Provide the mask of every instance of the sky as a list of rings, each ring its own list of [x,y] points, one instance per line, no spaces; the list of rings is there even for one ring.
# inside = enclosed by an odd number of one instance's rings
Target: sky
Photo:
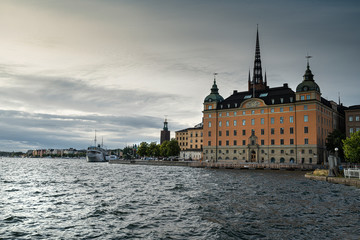
[[[175,137],[175,131],[194,126],[202,121],[203,100],[209,94],[213,81],[213,73],[217,72],[217,84],[221,95],[226,99],[234,90],[247,91],[248,71],[253,69],[257,24],[259,31],[262,66],[270,87],[278,87],[286,83],[294,90],[301,81],[306,68],[306,55],[311,55],[310,67],[325,99],[338,101],[339,97],[345,106],[360,105],[359,89],[360,45],[360,1],[310,0],[297,1],[293,0],[223,0],[60,0],[0,0],[0,151],[24,151],[33,149],[68,148],[85,149],[93,143],[95,129],[98,141],[102,141],[107,148],[120,148],[142,142],[159,142],[165,116],[168,120],[171,137]]]

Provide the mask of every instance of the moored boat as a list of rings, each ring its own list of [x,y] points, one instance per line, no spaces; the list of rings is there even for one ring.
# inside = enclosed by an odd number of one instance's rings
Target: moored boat
[[[95,132],[95,137],[94,141],[95,145],[93,146],[88,147],[86,154],[86,158],[88,162],[106,162],[108,161],[106,157],[106,150],[101,147],[99,143],[98,147],[96,144],[96,130]]]

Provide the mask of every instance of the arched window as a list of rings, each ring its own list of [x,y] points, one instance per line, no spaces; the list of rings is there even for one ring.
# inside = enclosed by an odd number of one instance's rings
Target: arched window
[[[275,158],[273,156],[271,159],[271,163],[275,163]]]
[[[233,160],[237,160],[237,157],[233,157]]]
[[[229,160],[229,157],[226,157],[225,160]]]
[[[286,160],[282,157],[281,159],[280,157],[280,163],[284,163],[285,161]]]
[[[222,160],[222,158],[220,157],[218,157],[218,160]]]
[[[294,163],[294,158],[290,158],[290,163]]]

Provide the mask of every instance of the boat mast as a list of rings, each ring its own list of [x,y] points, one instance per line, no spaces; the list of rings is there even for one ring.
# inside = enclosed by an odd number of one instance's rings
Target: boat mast
[[[96,143],[97,139],[96,138],[96,129],[95,132],[95,137],[94,141],[95,147],[97,146]]]

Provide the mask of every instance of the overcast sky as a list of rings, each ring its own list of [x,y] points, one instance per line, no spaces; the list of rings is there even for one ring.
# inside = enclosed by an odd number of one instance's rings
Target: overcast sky
[[[64,0],[0,0],[0,150],[11,151],[44,148],[71,148],[84,149],[93,143],[95,128],[98,138],[109,148],[121,148],[134,143],[159,141],[165,115],[167,115],[172,138],[175,131],[194,126],[202,121],[203,100],[210,92],[214,72],[218,72],[217,81],[220,94],[226,99],[234,90],[247,91],[248,70],[253,68],[257,23],[259,28],[262,67],[267,73],[268,86],[276,87],[286,83],[294,90],[301,81],[306,68],[306,54],[311,55],[310,67],[325,99],[338,101],[339,92],[344,106],[360,104],[359,90],[360,58],[360,1],[306,0],[300,1],[290,0],[260,1],[238,0]]]

